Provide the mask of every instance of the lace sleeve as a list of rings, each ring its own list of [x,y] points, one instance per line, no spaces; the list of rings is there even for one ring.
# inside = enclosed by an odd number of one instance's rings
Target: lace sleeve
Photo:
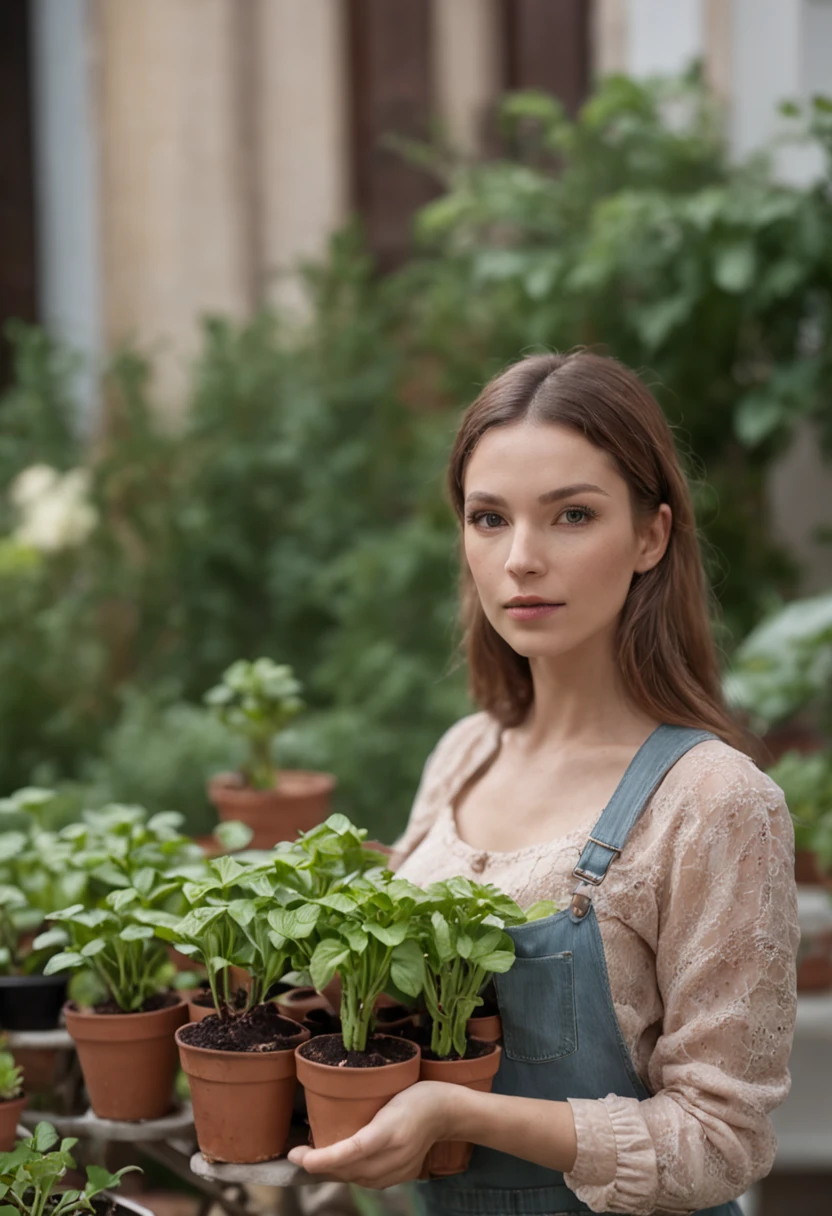
[[[659,934],[656,953],[657,980],[664,1007],[662,1031],[649,1062],[650,1099],[643,1101],[611,1095],[601,1101],[571,1100],[578,1138],[578,1157],[566,1183],[594,1210],[645,1215],[658,1211],[689,1213],[734,1199],[770,1170],[777,1146],[768,1113],[786,1097],[790,1082],[787,1066],[796,1012],[795,967],[798,933],[792,825],[780,788],[736,752],[728,761],[718,761],[685,797],[659,893]]]

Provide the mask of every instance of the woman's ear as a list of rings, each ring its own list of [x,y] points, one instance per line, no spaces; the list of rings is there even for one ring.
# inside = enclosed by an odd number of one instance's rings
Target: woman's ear
[[[669,504],[662,503],[657,510],[643,525],[640,531],[637,557],[634,572],[643,573],[655,567],[664,555],[669,542],[672,526],[672,511]]]

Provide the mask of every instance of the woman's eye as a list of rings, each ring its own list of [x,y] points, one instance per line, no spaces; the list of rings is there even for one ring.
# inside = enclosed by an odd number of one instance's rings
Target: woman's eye
[[[575,507],[567,508],[563,513],[563,517],[573,516],[577,515],[580,518],[567,518],[566,522],[573,526],[582,524],[595,516],[595,512],[587,507]]]
[[[502,517],[498,514],[493,512],[485,512],[480,517],[480,522],[485,524],[486,528],[494,528],[499,526],[502,521]]]

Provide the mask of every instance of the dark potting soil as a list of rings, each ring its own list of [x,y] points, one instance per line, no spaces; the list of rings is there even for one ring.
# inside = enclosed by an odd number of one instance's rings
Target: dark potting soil
[[[138,1010],[125,1011],[112,999],[96,1004],[93,1008],[93,1012],[97,1014],[114,1015],[140,1012],[144,1013],[157,1011],[168,1008],[180,1003],[180,999],[177,993],[163,992],[149,997]],[[72,1008],[77,1009],[73,1002]]]
[[[489,1054],[495,1049],[495,1044],[468,1037],[465,1055],[461,1057],[455,1052],[446,1057],[440,1057],[430,1049],[431,1033],[429,1028],[418,1026],[413,1028],[403,1027],[390,1032],[398,1036],[418,1044],[421,1049],[422,1058],[431,1061],[437,1061],[443,1059],[455,1061],[461,1059],[469,1060],[476,1059]]]
[[[309,1041],[304,1047],[302,1053],[304,1057],[314,1062],[339,1067],[380,1067],[385,1065],[403,1062],[411,1058],[413,1054],[412,1044],[405,1040],[398,1040],[385,1036],[369,1036],[366,1052],[346,1051],[340,1036],[329,1038],[316,1038]]]
[[[223,1022],[214,1014],[200,1022],[188,1025],[181,1032],[181,1040],[191,1046],[216,1050],[238,1052],[271,1052],[288,1050],[297,1045],[300,1028],[297,1022],[280,1015],[275,1004],[261,1004],[245,1014]]]

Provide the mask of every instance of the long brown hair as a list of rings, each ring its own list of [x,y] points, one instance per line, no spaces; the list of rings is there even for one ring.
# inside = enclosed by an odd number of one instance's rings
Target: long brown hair
[[[526,357],[491,380],[463,416],[450,459],[447,482],[454,508],[464,527],[464,479],[468,461],[482,435],[490,428],[527,420],[570,427],[611,456],[629,488],[634,515],[644,517],[666,502],[672,508],[672,528],[665,554],[651,570],[635,574],[619,622],[617,640],[618,663],[633,702],[658,721],[710,730],[728,744],[757,758],[760,749],[754,737],[730,716],[722,696],[718,661],[709,621],[710,593],[706,581],[690,492],[668,424],[656,400],[637,375],[613,358],[581,351],[565,355],[551,354]],[[505,726],[515,726],[525,718],[534,698],[529,660],[512,649],[487,620],[463,556],[461,586],[461,604],[471,692],[475,700]]]

